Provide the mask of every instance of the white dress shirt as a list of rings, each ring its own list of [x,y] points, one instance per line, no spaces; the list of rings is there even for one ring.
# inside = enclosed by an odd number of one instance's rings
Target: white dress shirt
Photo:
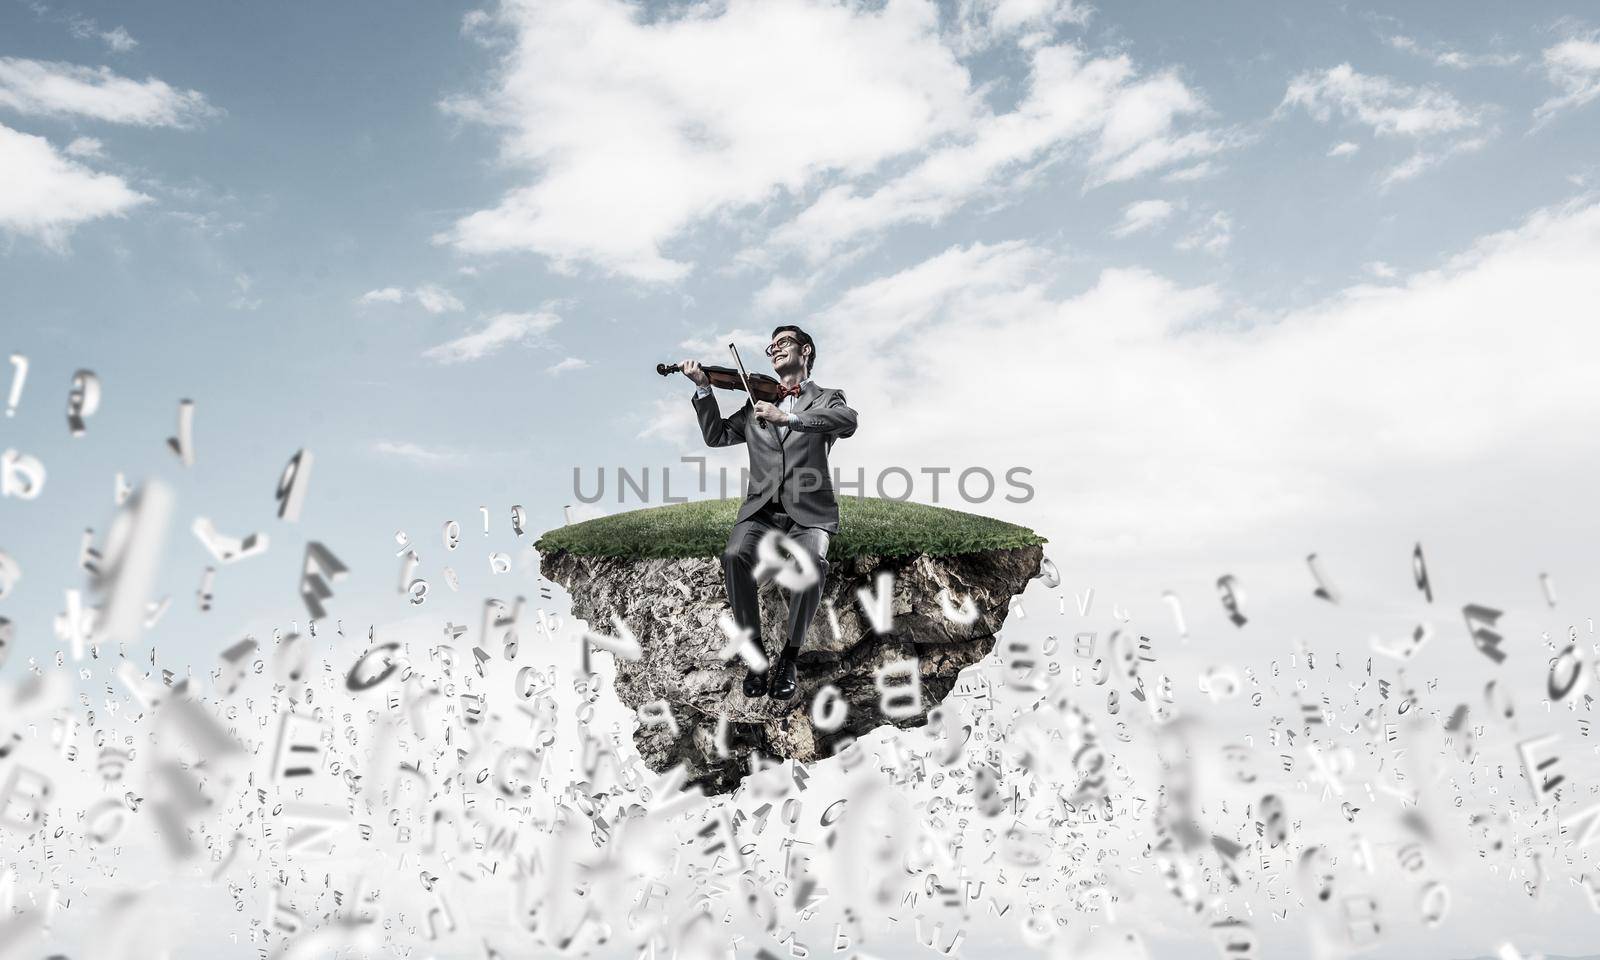
[[[778,405],[779,409],[787,415],[787,419],[782,422],[786,425],[792,424],[796,418],[793,411],[798,401],[798,395],[789,395],[784,397]],[[697,399],[712,395],[712,388],[708,385],[697,387],[695,395]],[[812,381],[808,378],[800,383],[802,389]]]

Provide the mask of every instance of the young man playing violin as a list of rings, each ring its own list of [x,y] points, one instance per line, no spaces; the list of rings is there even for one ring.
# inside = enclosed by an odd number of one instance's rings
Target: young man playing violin
[[[839,515],[827,460],[834,440],[854,434],[858,418],[840,390],[820,387],[810,378],[817,359],[814,339],[795,325],[776,327],[767,350],[783,394],[777,403],[752,399],[730,418],[722,418],[707,375],[696,360],[683,360],[680,370],[698,385],[693,402],[707,446],[717,447],[746,443],[750,461],[750,488],[738,512],[723,557],[726,587],[735,622],[762,644],[757,585],[754,578],[758,544],[770,530],[786,535],[812,559],[818,575],[815,583],[790,597],[786,644],[766,672],[747,671],[743,681],[743,694],[753,698],[766,694],[781,701],[793,697],[798,685],[795,660],[818,606],[828,568],[826,559],[830,537],[838,533]]]

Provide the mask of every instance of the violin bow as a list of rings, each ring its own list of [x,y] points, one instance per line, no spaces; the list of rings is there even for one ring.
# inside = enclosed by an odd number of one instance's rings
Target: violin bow
[[[740,356],[735,344],[730,342],[729,347],[740,375],[741,380],[753,406],[756,400],[755,396],[750,387],[747,375]],[[758,420],[764,428],[768,425],[766,421],[762,421]]]

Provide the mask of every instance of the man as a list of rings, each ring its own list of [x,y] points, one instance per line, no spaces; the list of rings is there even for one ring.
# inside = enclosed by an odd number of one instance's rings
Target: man
[[[739,510],[723,556],[726,587],[735,622],[762,643],[758,593],[754,575],[758,544],[769,530],[788,535],[812,559],[818,574],[816,583],[790,597],[787,644],[766,672],[747,670],[742,691],[752,699],[765,693],[780,701],[793,697],[797,687],[795,660],[819,603],[828,567],[826,559],[830,537],[838,533],[839,517],[827,456],[834,440],[854,434],[858,418],[840,390],[818,387],[810,377],[816,363],[815,340],[796,325],[775,328],[767,352],[785,394],[777,405],[764,401],[747,402],[736,414],[724,420],[699,362],[683,360],[682,371],[698,385],[693,402],[708,447],[746,443],[750,460],[750,488]]]

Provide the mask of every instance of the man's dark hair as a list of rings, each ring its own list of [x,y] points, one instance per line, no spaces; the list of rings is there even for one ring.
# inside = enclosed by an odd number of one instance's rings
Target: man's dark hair
[[[816,348],[813,338],[798,326],[794,325],[781,325],[774,329],[769,339],[775,338],[782,332],[791,332],[802,347],[811,347],[810,359],[806,366],[806,372],[808,376],[814,372],[817,356]]]

